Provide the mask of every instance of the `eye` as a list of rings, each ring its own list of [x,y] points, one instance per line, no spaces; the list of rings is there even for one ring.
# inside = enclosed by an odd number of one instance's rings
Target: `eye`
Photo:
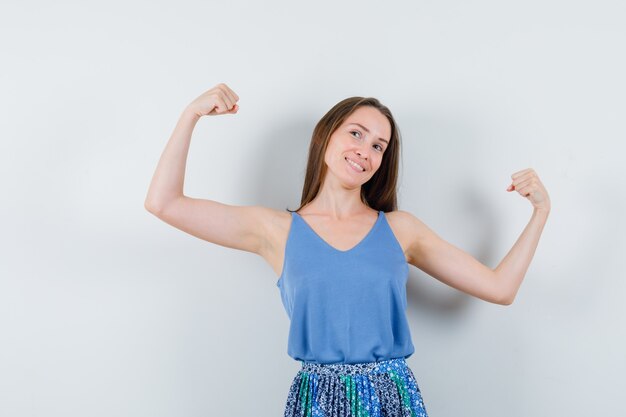
[[[361,133],[358,131],[354,130],[349,132],[351,133],[349,134],[356,134],[358,135],[357,138],[360,138]],[[382,146],[376,143],[375,148],[377,145],[379,153],[380,152],[383,152],[384,150]]]

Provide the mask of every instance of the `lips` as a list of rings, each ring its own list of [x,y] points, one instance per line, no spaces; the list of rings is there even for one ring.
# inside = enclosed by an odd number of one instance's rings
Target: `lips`
[[[357,172],[364,172],[365,170],[365,168],[360,164],[347,157],[345,157],[347,163]],[[351,163],[352,162],[356,164],[360,166],[358,167],[356,166]],[[360,167],[362,168],[359,168]]]

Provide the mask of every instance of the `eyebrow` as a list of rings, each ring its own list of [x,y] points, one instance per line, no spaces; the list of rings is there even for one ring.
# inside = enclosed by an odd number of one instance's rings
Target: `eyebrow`
[[[368,133],[370,133],[369,129],[368,129],[364,126],[358,123],[350,123],[350,124],[359,126],[360,127]],[[379,139],[384,142],[388,145],[390,143],[386,139],[380,138]]]

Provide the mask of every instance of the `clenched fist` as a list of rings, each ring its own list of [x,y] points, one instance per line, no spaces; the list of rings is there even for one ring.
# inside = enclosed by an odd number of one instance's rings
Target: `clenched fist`
[[[237,113],[239,106],[236,104],[239,99],[238,95],[224,83],[221,83],[205,92],[194,100],[188,105],[188,109],[200,117],[207,115],[233,114]]]
[[[536,172],[531,168],[529,168],[512,174],[512,182],[507,189],[508,192],[517,191],[522,196],[527,198],[531,203],[535,209],[539,209],[549,211],[551,207],[550,199],[546,189],[540,180]]]

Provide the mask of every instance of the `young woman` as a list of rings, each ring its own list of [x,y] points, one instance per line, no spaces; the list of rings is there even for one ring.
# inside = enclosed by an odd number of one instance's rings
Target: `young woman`
[[[279,277],[277,284],[284,307],[290,319],[288,355],[303,363],[288,392],[284,416],[380,416],[389,417],[428,416],[415,375],[405,361],[414,351],[405,312],[406,298],[405,289],[409,263],[451,287],[489,302],[506,305],[513,302],[536,248],[550,209],[549,196],[534,170],[526,169],[513,174],[508,191],[516,191],[533,205],[533,216],[514,246],[495,269],[487,267],[468,254],[442,239],[412,214],[397,209],[396,192],[400,146],[400,134],[391,112],[375,98],[352,97],[339,102],[319,121],[313,132],[300,207],[286,212],[259,206],[231,206],[214,201],[191,198],[183,194],[185,165],[193,129],[201,116],[237,114],[239,96],[225,84],[219,84],[198,97],[186,107],[160,159],[145,202],[146,209],[172,226],[212,243],[258,254],[266,260]]]

